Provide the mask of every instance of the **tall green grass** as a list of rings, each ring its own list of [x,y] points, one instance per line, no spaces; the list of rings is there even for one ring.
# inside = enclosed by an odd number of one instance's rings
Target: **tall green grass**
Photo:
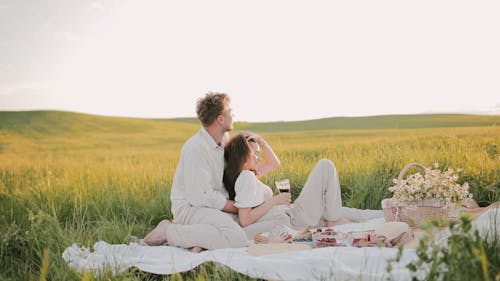
[[[63,250],[74,242],[90,248],[96,241],[104,240],[110,243],[128,243],[131,236],[143,236],[162,219],[171,218],[169,192],[182,143],[199,129],[199,125],[180,120],[154,120],[100,117],[58,112],[33,112],[29,113],[0,113],[0,248],[0,280],[109,280],[132,280],[211,279],[215,276],[225,279],[249,279],[242,275],[213,265],[204,265],[195,271],[168,277],[149,274],[133,270],[111,278],[109,274],[97,277],[89,273],[82,275],[70,270],[60,256]],[[462,168],[461,179],[469,182],[476,199],[483,205],[500,200],[500,130],[497,126],[459,127],[443,128],[300,130],[254,130],[263,135],[274,148],[282,161],[282,168],[263,179],[270,187],[279,176],[291,178],[293,196],[297,196],[309,173],[319,159],[328,158],[335,162],[340,176],[344,204],[352,207],[380,209],[380,200],[391,196],[387,189],[406,163],[416,161],[430,166],[436,161],[442,167]],[[259,129],[249,124],[238,123],[236,130]]]
[[[481,237],[478,230],[472,227],[472,217],[466,215],[461,217],[458,222],[450,222],[446,223],[434,221],[426,223],[422,227],[425,231],[425,235],[420,239],[418,247],[416,249],[417,259],[407,264],[405,267],[419,277],[414,280],[438,281],[443,280],[500,280],[500,264],[498,252],[500,248],[500,232],[486,234],[485,238]],[[436,241],[435,233],[440,231],[444,228],[447,229],[449,235],[445,244],[440,241]],[[389,273],[392,269],[392,263],[400,259],[403,253],[404,247],[400,247],[397,258],[390,262],[386,268]],[[491,220],[492,229],[497,228],[499,221]]]

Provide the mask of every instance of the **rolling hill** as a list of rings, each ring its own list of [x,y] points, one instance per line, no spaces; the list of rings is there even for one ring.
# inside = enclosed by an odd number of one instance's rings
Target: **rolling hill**
[[[199,124],[195,118],[153,119],[110,117],[60,111],[1,111],[0,116],[0,132],[31,137],[40,137],[54,135],[63,136],[79,134],[100,133],[111,133],[130,134],[145,133],[153,131],[177,132],[182,134],[194,132],[199,128]],[[257,132],[268,132],[318,130],[339,130],[388,129],[465,127],[482,127],[495,126],[500,123],[500,116],[496,115],[433,114],[421,115],[387,115],[363,117],[336,117],[312,120],[283,122],[260,122],[256,123],[236,122],[235,130],[249,130]]]
[[[143,133],[166,130],[174,132],[193,132],[199,127],[196,123],[188,124],[167,119],[147,119],[133,118],[111,117],[60,111],[21,111],[17,112],[9,111],[4,111],[0,113],[0,132],[19,135],[35,137],[54,136],[71,136],[83,134],[104,133],[122,134],[122,135]]]
[[[422,114],[420,115],[388,115],[361,117],[336,117],[312,120],[287,122],[248,123],[242,123],[240,128],[259,132],[282,131],[326,130],[350,130],[379,129],[398,129],[454,127],[474,127],[495,126],[500,123],[500,116],[496,115],[473,115],[451,114]]]

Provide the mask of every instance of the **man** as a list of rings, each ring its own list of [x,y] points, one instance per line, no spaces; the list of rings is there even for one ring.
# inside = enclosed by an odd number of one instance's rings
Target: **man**
[[[160,245],[165,243],[198,251],[202,249],[213,249],[233,247],[243,247],[247,245],[246,235],[233,217],[237,210],[234,206],[234,200],[227,200],[228,195],[222,183],[224,167],[224,145],[228,137],[227,133],[233,129],[233,115],[229,95],[222,93],[209,93],[203,98],[197,101],[196,114],[202,125],[200,131],[186,142],[182,148],[181,155],[174,177],[171,192],[172,213],[175,223],[164,220],[151,232],[144,238],[144,242],[149,245]]]

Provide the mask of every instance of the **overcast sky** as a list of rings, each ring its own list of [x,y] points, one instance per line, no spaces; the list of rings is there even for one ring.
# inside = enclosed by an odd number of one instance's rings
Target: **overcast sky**
[[[57,109],[105,115],[166,118],[194,116],[195,101],[209,91],[222,91],[231,94],[237,121],[301,120],[335,116],[358,116],[409,113],[454,112],[500,114],[500,1],[402,1],[327,1],[307,0],[201,1],[37,0],[0,0],[0,110]]]

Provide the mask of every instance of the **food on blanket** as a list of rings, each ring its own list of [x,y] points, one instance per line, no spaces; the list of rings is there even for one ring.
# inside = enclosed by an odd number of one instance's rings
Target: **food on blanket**
[[[346,234],[334,231],[332,228],[317,228],[312,230],[313,246],[316,248],[326,247],[341,246],[346,246],[346,244],[344,240]]]
[[[385,247],[392,247],[400,245],[405,244],[414,239],[414,235],[413,231],[407,223],[403,222],[389,222],[381,225],[376,229],[374,233],[379,240],[383,241]]]
[[[280,224],[275,226],[270,232],[266,232],[258,233],[254,236],[254,240],[256,244],[267,243],[292,243],[293,241],[306,242],[311,242],[311,235],[310,228],[298,227],[291,228],[284,224]]]
[[[315,247],[324,247],[333,246],[337,246],[339,245],[337,242],[336,238],[332,237],[323,237],[316,240]]]
[[[269,232],[265,232],[263,233],[258,233],[254,236],[254,240],[256,244],[264,243],[268,243],[269,241]]]
[[[270,231],[269,236],[269,243],[291,243],[292,241],[292,236],[290,233],[290,228],[285,225],[277,225]]]
[[[258,233],[254,236],[254,240],[256,244],[264,243],[292,243],[294,236],[291,234],[297,232],[284,225],[277,225],[269,232]]]
[[[350,244],[353,246],[358,247],[369,246],[372,244],[373,236],[373,232],[369,231],[361,231],[359,232],[350,232],[349,235]]]

